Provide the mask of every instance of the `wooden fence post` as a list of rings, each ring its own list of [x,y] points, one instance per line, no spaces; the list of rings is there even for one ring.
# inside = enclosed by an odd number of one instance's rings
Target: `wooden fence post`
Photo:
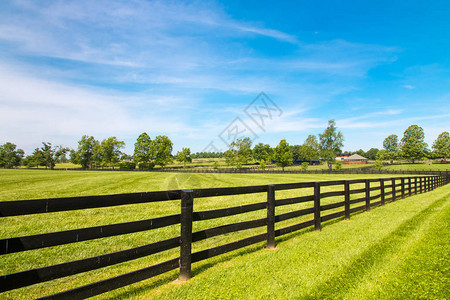
[[[320,207],[320,182],[315,182],[314,185],[314,218],[315,230],[317,231],[321,231],[321,226]]]
[[[365,198],[366,208],[366,212],[369,212],[370,210],[370,183],[368,179],[366,179],[365,182]]]
[[[411,177],[408,177],[408,195],[410,198],[412,194],[412,190],[411,183],[412,182]]]
[[[395,178],[393,178],[391,179],[392,183],[392,200],[393,202],[397,199],[394,198],[396,198],[395,183]]]
[[[350,219],[350,184],[348,180],[345,180],[344,185],[344,194],[345,200],[344,198],[345,204],[345,219],[348,220]]]
[[[431,177],[429,176],[427,176],[427,191],[431,191]]]
[[[403,177],[401,179],[401,198],[404,199],[405,195],[405,181]]]
[[[180,269],[179,280],[185,281],[191,278],[191,260],[192,238],[193,216],[193,190],[181,190],[181,230],[180,261]]]
[[[413,177],[415,178],[414,182],[415,180],[414,184],[414,187],[415,195],[417,195],[417,177]]]
[[[266,248],[271,249],[275,248],[275,186],[273,185],[268,185],[267,194],[267,241]]]
[[[380,194],[381,206],[384,206],[385,204],[385,192],[384,183],[384,179],[380,179]]]

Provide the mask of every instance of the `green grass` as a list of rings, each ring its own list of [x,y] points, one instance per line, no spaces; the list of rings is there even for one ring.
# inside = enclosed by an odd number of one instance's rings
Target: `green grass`
[[[436,191],[425,196],[412,197],[374,210],[369,214],[356,215],[350,222],[345,221],[325,227],[322,233],[309,232],[291,235],[284,239],[278,239],[279,245],[276,251],[262,250],[262,244],[243,249],[195,264],[193,269],[195,276],[190,282],[178,285],[171,282],[177,277],[177,270],[100,296],[98,298],[212,298],[219,297],[224,290],[224,298],[242,297],[245,291],[235,285],[244,281],[259,292],[249,295],[255,298],[268,297],[274,291],[280,292],[280,298],[293,296],[301,289],[313,293],[318,271],[324,277],[319,280],[330,278],[328,272],[339,274],[335,267],[344,267],[373,245],[386,237],[405,221],[438,200],[444,193]],[[185,188],[198,188],[255,185],[264,184],[362,178],[362,175],[258,174],[182,174],[178,173],[59,171],[29,170],[0,170],[0,201],[41,198],[136,192]],[[0,238],[4,238],[145,219],[179,212],[179,200],[160,203],[151,203],[108,208],[4,218],[0,218]],[[6,255],[0,261],[0,275],[103,254],[138,246],[179,235],[179,225],[149,231]],[[169,251],[125,263],[0,294],[0,298],[13,299],[27,299],[46,295],[128,272],[178,256],[178,248]],[[266,195],[262,194],[195,199],[194,210],[199,211],[265,201]],[[259,228],[212,238],[193,244],[193,252],[264,232],[265,228]],[[265,210],[230,217],[194,223],[194,231],[230,223],[265,217]],[[312,194],[312,189],[277,191],[276,199]],[[275,265],[276,273],[267,275],[266,281],[257,279],[253,272],[265,274],[265,268],[262,260]],[[311,206],[311,202],[277,208],[277,214]],[[277,223],[277,228],[311,219],[311,215]],[[290,291],[286,288],[299,278],[306,284]],[[342,200],[338,198],[327,198],[324,204]],[[383,255],[373,258],[373,264],[383,259]],[[337,234],[327,237],[326,233],[337,229]],[[334,190],[339,187],[325,187],[322,192]],[[408,201],[414,205],[395,207]],[[369,215],[379,217],[375,220],[367,219]],[[363,177],[376,178],[381,175],[369,175]],[[293,251],[282,254],[293,246]],[[314,279],[306,280],[309,273]],[[337,262],[330,265],[334,256]],[[362,195],[352,195],[356,198]]]
[[[388,165],[381,168],[384,170],[409,170],[416,171],[414,170],[423,171],[444,171],[449,170],[450,172],[450,164],[441,164],[421,163],[417,163],[413,164],[410,163],[406,164]]]

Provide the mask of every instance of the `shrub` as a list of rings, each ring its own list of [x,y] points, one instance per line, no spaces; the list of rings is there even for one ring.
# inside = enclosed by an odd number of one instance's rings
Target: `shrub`
[[[119,168],[121,169],[134,170],[136,167],[136,163],[127,161],[124,161],[119,163]]]
[[[343,166],[342,167],[342,162],[341,161],[337,161],[335,164],[335,169],[337,170],[341,170]]]
[[[264,160],[261,160],[260,164],[259,169],[264,170],[266,169],[266,164]]]
[[[213,165],[213,169],[218,169],[218,163],[216,160]]]
[[[375,168],[379,170],[383,167],[382,161],[380,160],[376,160],[374,165],[374,169]]]
[[[308,169],[309,165],[309,163],[305,162],[304,161],[301,165],[302,170],[305,171]]]
[[[149,170],[154,168],[155,164],[154,162],[148,162],[146,163],[140,163],[139,165],[139,169],[142,170]]]
[[[242,169],[242,165],[241,162],[238,162],[236,166],[237,171],[238,170]]]

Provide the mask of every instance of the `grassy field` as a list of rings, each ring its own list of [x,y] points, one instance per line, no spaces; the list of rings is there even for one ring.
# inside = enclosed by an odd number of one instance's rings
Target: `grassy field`
[[[450,192],[447,188],[422,196],[413,197],[376,209],[372,213],[355,216],[350,222],[343,222],[325,227],[322,233],[309,232],[278,240],[280,246],[274,251],[258,251],[264,246],[258,245],[198,263],[194,265],[195,278],[188,283],[178,285],[171,282],[177,277],[177,270],[100,296],[98,298],[138,298],[159,297],[172,299],[183,298],[218,298],[224,290],[223,298],[243,297],[245,291],[234,285],[254,272],[264,274],[260,261],[264,260],[278,267],[258,286],[259,280],[251,280],[247,283],[259,291],[252,296],[258,298],[288,297],[297,294],[301,290],[309,291],[305,296],[317,294],[312,287],[327,283],[327,278],[339,277],[339,270],[386,238],[402,224],[428,208],[433,203],[448,203],[441,199]],[[198,188],[255,185],[263,184],[361,178],[363,175],[327,175],[239,174],[189,174],[134,172],[109,172],[22,170],[0,170],[0,201],[55,197],[107,194],[187,188]],[[178,200],[169,202],[132,205],[119,207],[4,218],[0,219],[0,238],[4,238],[145,219],[176,213],[180,210]],[[4,255],[0,261],[0,275],[108,253],[138,246],[179,235],[179,225],[156,230],[12,254]],[[117,265],[1,294],[0,298],[13,299],[26,299],[42,296],[128,272],[178,256],[178,248],[169,251]],[[200,211],[265,201],[265,193],[250,195],[195,199],[194,211]],[[264,232],[264,227],[212,238],[193,245],[193,252]],[[230,223],[265,217],[265,210],[225,218],[194,223],[194,231]],[[312,194],[311,189],[276,192],[277,199]],[[300,273],[302,278],[310,274],[314,277],[290,291],[286,289]],[[312,206],[310,202],[277,208],[277,214]],[[311,215],[277,223],[277,228],[311,219]],[[299,256],[292,266],[301,265],[301,269],[291,272],[287,265],[289,256]],[[338,233],[327,238],[326,232],[337,226],[345,226]],[[385,259],[381,254],[373,258],[373,263]],[[336,244],[347,239],[348,249]],[[388,213],[389,222],[382,221],[383,212]],[[276,256],[291,247],[293,252]],[[316,270],[325,274],[319,281]],[[372,220],[364,215],[373,216],[378,214],[378,219]],[[334,198],[327,198],[327,202],[342,201]],[[406,205],[385,211],[392,205],[394,208],[402,203]],[[363,177],[377,178],[381,175],[372,175]],[[330,191],[333,187],[327,187],[322,192]],[[317,245],[322,240],[323,250]],[[321,250],[316,255],[311,249]],[[298,264],[298,259],[308,264]],[[415,225],[419,231],[423,225]],[[331,260],[336,255],[337,263]],[[312,237],[311,241],[302,239]],[[317,265],[310,263],[311,258]],[[226,289],[228,280],[231,285]],[[281,292],[279,297],[275,291]],[[222,272],[225,267],[228,271]],[[354,275],[360,277],[361,273]]]
[[[449,170],[450,172],[450,164],[434,164],[420,163],[416,163],[414,164],[408,164],[388,165],[383,167],[383,170],[409,170],[428,171],[442,171]]]

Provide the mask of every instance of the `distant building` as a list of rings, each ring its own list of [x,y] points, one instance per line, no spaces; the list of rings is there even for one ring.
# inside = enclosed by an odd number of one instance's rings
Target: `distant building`
[[[336,157],[337,162],[338,161],[342,161],[350,156],[348,153],[344,153],[340,156]]]
[[[357,154],[353,154],[353,155],[347,157],[342,160],[342,163],[345,164],[367,164],[368,159],[362,156]]]

